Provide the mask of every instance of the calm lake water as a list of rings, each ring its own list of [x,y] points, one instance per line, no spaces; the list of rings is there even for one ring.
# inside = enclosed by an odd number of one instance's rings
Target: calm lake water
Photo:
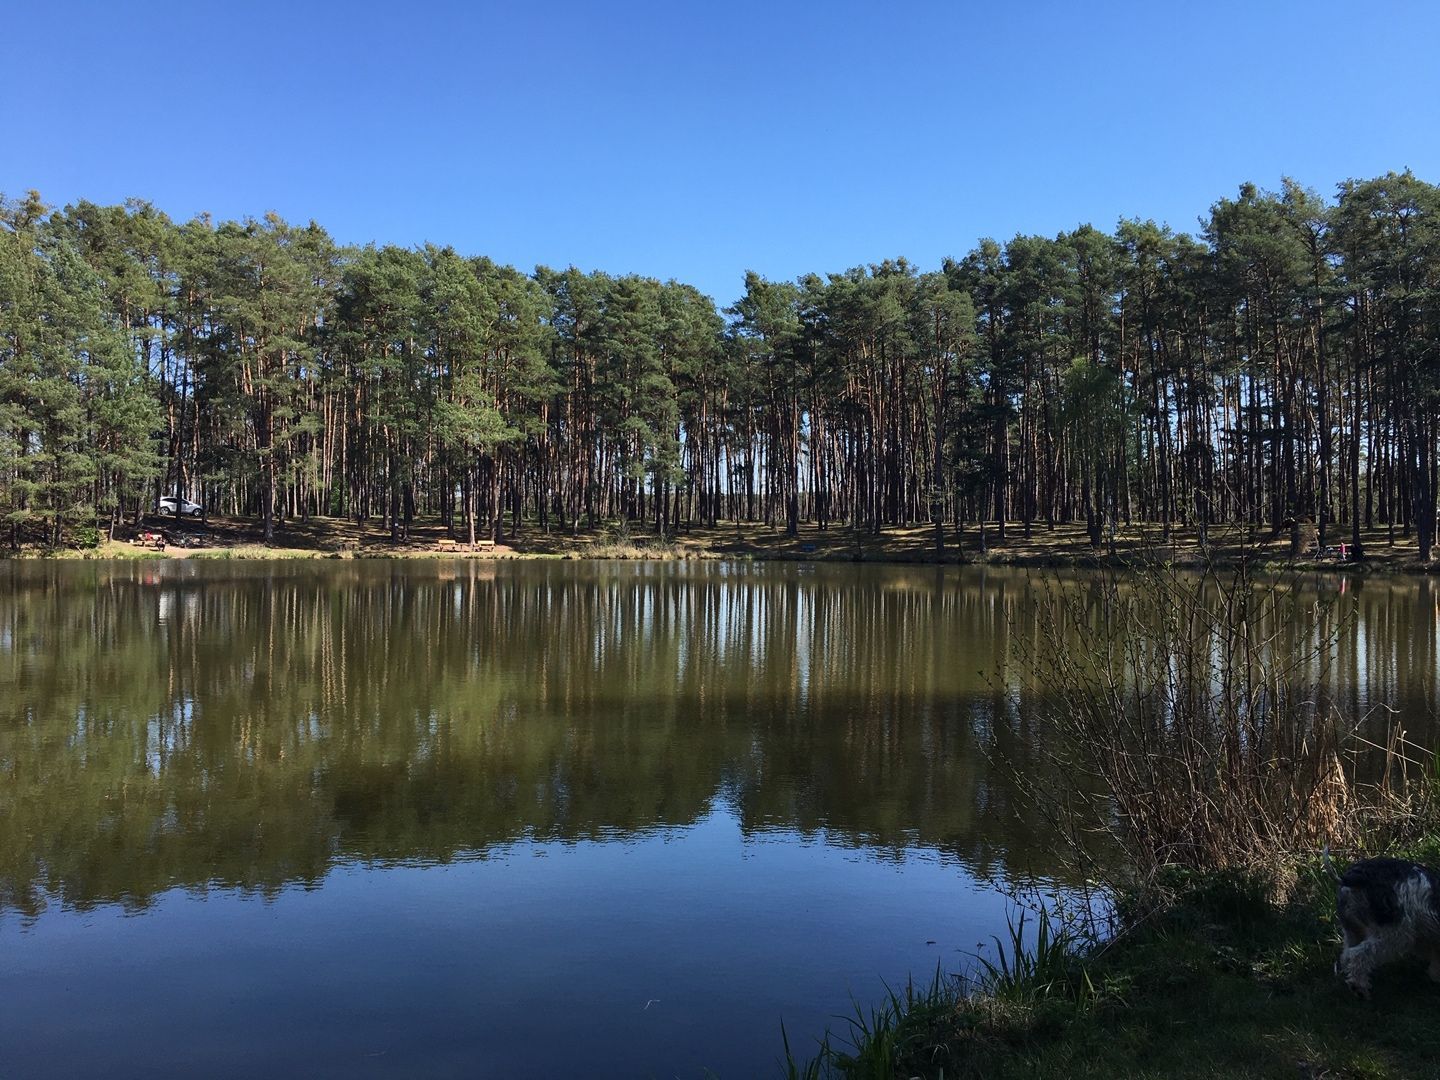
[[[1035,632],[1033,584],[1020,572],[795,564],[351,562],[0,563],[0,1076],[488,1076],[745,1077],[774,1074],[783,1019],[795,1044],[808,1049],[828,1024],[907,977],[967,969],[969,953],[1005,926],[1007,881],[1058,872],[1052,839],[997,757],[1038,767],[1037,689],[1013,669],[1011,637]],[[1349,616],[1329,679],[1334,697],[1357,711],[1383,701],[1428,733],[1436,715],[1440,592],[1423,578],[1313,584]]]

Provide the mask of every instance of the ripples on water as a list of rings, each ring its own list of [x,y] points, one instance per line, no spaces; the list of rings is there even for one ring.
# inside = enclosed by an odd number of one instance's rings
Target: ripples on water
[[[1012,873],[1056,871],[1044,825],[998,757],[1038,770],[1042,697],[1011,661],[1014,634],[1040,640],[1032,588],[1023,574],[919,568],[730,564],[349,562],[0,564],[0,994],[19,1005],[0,1028],[0,1055],[27,1075],[103,1068],[181,1074],[225,1064],[253,1071],[553,1074],[578,1061],[589,1075],[751,1075],[773,1062],[782,1015],[792,1033],[813,1032],[888,981],[964,967],[965,953],[1004,924],[1005,900],[992,886]],[[1436,710],[1437,590],[1423,578],[1346,584],[1332,615],[1343,622],[1326,689],[1347,710],[1385,701],[1426,731]]]

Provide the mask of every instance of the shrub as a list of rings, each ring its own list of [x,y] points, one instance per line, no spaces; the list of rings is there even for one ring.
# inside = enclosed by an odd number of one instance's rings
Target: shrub
[[[1155,561],[1099,573],[1083,582],[1054,579],[1041,589],[1038,636],[1014,642],[1030,683],[1043,689],[1041,746],[1064,785],[1031,784],[1077,852],[1085,856],[1096,831],[1118,850],[1127,888],[1171,865],[1202,871],[1235,870],[1272,877],[1303,853],[1356,842],[1413,806],[1418,777],[1404,775],[1409,745],[1397,731],[1377,755],[1359,733],[1366,717],[1344,716],[1325,702],[1321,692],[1343,620],[1330,603],[1307,595],[1290,579],[1258,576],[1243,556],[1238,563],[1189,571]],[[1366,757],[1385,760],[1377,782],[1362,783]]]

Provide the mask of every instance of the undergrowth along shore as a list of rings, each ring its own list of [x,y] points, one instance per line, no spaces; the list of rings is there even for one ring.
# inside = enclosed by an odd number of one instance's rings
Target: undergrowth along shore
[[[1117,937],[1101,943],[1064,931],[1042,915],[1042,932],[1021,938],[1019,925],[969,979],[941,972],[895,991],[879,1005],[838,1022],[818,1054],[787,1041],[782,1074],[794,1080],[909,1080],[1032,1080],[1071,1078],[1281,1078],[1394,1080],[1440,1076],[1440,987],[1428,981],[1422,961],[1413,960],[1380,970],[1370,1002],[1354,997],[1332,971],[1341,944],[1335,918],[1335,884],[1315,858],[1294,867],[1294,882],[1282,897],[1267,877],[1234,873],[1169,871],[1148,898],[1133,898]],[[1434,836],[1394,849],[1394,853],[1440,864],[1440,837]]]

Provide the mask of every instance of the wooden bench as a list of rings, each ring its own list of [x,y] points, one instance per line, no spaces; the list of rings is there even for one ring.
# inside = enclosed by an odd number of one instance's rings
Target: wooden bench
[[[493,539],[483,538],[478,538],[473,545],[468,544],[446,537],[438,539],[435,551],[443,553],[480,552],[493,553],[495,546]]]
[[[166,549],[166,540],[164,534],[146,531],[139,534],[135,542],[142,547],[149,547],[160,552]]]

